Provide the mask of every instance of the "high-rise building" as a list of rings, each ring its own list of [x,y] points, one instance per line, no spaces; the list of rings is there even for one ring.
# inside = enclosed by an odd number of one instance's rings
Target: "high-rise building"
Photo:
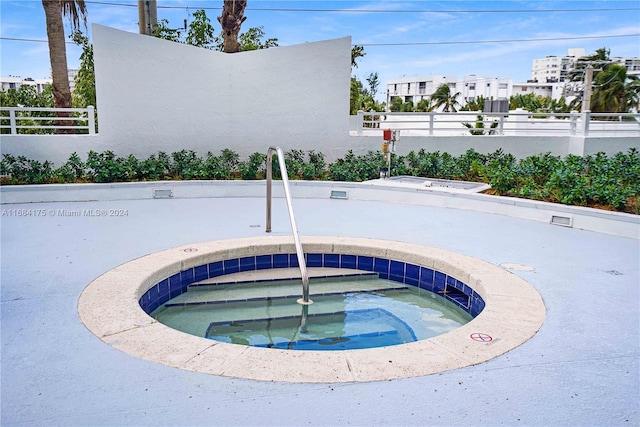
[[[534,59],[532,65],[531,82],[548,83],[553,83],[564,82],[566,79],[568,74],[575,66],[576,61],[581,57],[585,56],[585,50],[581,48],[568,49],[568,55],[563,57],[554,56],[550,56],[540,59]]]

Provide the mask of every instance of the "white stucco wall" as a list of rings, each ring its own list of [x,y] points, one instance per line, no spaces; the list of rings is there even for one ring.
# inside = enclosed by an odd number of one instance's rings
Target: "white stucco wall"
[[[291,46],[229,54],[207,50],[101,26],[93,25],[97,97],[101,143],[108,145],[117,153],[145,156],[160,151],[173,152],[185,147],[203,154],[210,150],[217,155],[222,148],[234,148],[242,157],[257,151],[265,153],[269,145],[278,144],[284,148],[321,149],[325,144],[343,146],[348,137],[349,125],[348,121],[351,59],[351,37]]]

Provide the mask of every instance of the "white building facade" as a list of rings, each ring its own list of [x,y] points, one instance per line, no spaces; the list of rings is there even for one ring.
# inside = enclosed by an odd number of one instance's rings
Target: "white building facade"
[[[568,75],[575,67],[578,60],[585,56],[585,49],[581,48],[568,49],[568,55],[563,57],[553,56],[549,56],[539,59],[534,59],[532,66],[531,82],[546,83],[555,83],[568,81]],[[625,67],[629,75],[640,75],[640,58],[636,57],[611,57],[611,62],[619,64]]]
[[[430,97],[440,85],[445,84],[449,85],[452,94],[460,93],[457,99],[462,107],[469,102],[474,101],[480,97],[497,100],[509,99],[513,83],[509,78],[503,77],[494,78],[469,75],[462,78],[455,76],[431,75],[429,76],[420,76],[390,80],[387,84],[386,100],[387,106],[390,106],[394,99],[400,97],[403,102],[411,102],[415,105],[422,100]]]
[[[563,57],[553,56],[549,56],[539,59],[534,59],[532,65],[531,82],[546,83],[553,83],[564,82],[567,78],[568,73],[574,68],[577,60],[581,57],[585,56],[585,49],[581,48],[568,49],[568,55]]]
[[[47,85],[52,83],[52,79],[40,79],[24,78],[13,76],[7,77],[0,77],[0,90],[5,91],[12,89],[18,90],[22,85],[34,86],[38,94],[42,93],[44,89]]]
[[[585,56],[585,48],[569,48],[566,56],[548,56],[544,58],[533,60],[531,74],[532,78],[525,83],[513,83],[511,79],[504,77],[492,78],[473,75],[468,75],[460,79],[455,76],[439,75],[404,77],[387,81],[386,104],[388,109],[395,98],[401,98],[403,102],[411,102],[415,105],[422,100],[430,97],[441,84],[448,84],[452,94],[460,93],[457,99],[462,106],[481,97],[494,100],[508,100],[511,96],[519,94],[524,95],[529,93],[558,100],[564,95],[568,103],[573,97],[582,88],[569,83],[569,74],[575,67],[578,60]],[[636,57],[625,58],[621,57],[612,57],[611,61],[626,67],[628,75],[640,76],[640,58]]]
[[[25,78],[18,76],[10,76],[8,77],[0,77],[0,90],[5,91],[12,89],[18,90],[21,86],[25,85],[34,86],[38,94],[41,94],[46,86],[52,84],[52,78],[34,79],[29,77]],[[68,75],[70,88],[72,92],[75,88],[75,78],[78,72],[78,69],[68,69]]]

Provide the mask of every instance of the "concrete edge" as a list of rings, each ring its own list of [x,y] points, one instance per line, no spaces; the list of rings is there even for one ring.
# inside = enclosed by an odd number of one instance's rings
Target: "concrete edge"
[[[332,191],[342,192],[348,200],[375,201],[450,208],[497,214],[545,223],[555,226],[563,226],[640,240],[640,216],[631,214],[508,197],[502,197],[482,194],[410,187],[404,188],[396,184],[388,186],[379,184],[324,181],[290,181],[292,198],[327,199],[332,197]],[[59,202],[79,202],[153,199],[155,194],[169,195],[173,198],[266,197],[266,181],[235,181],[170,181],[93,184],[60,184],[9,186],[0,186],[0,205]],[[284,197],[282,186],[276,183],[273,187],[273,197]],[[164,190],[158,194],[155,190]]]

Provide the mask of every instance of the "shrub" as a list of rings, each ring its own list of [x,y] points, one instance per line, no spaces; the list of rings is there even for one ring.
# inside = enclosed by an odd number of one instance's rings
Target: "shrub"
[[[409,175],[430,178],[458,179],[488,182],[496,194],[507,195],[567,204],[598,207],[640,214],[640,153],[635,149],[609,157],[602,153],[584,157],[572,155],[563,158],[547,153],[516,160],[514,156],[499,150],[489,154],[482,154],[471,149],[456,158],[448,153],[428,152],[422,149],[417,152],[412,151],[405,156],[392,155],[392,175]],[[247,160],[240,161],[238,153],[225,148],[218,157],[210,153],[203,159],[191,150],[182,150],[169,155],[161,151],[141,161],[132,155],[122,158],[109,151],[98,153],[90,150],[85,164],[75,151],[62,166],[54,170],[51,161],[42,163],[22,156],[3,155],[0,165],[1,184],[36,184],[62,182],[110,182],[140,180],[190,179],[263,179],[266,173],[266,155],[254,152]],[[377,151],[370,151],[364,155],[355,155],[351,149],[345,156],[328,165],[322,153],[314,151],[291,150],[284,155],[290,179],[325,179],[337,181],[362,181],[379,178],[380,167],[386,167],[383,155]],[[278,162],[272,164],[274,178],[281,177]]]

